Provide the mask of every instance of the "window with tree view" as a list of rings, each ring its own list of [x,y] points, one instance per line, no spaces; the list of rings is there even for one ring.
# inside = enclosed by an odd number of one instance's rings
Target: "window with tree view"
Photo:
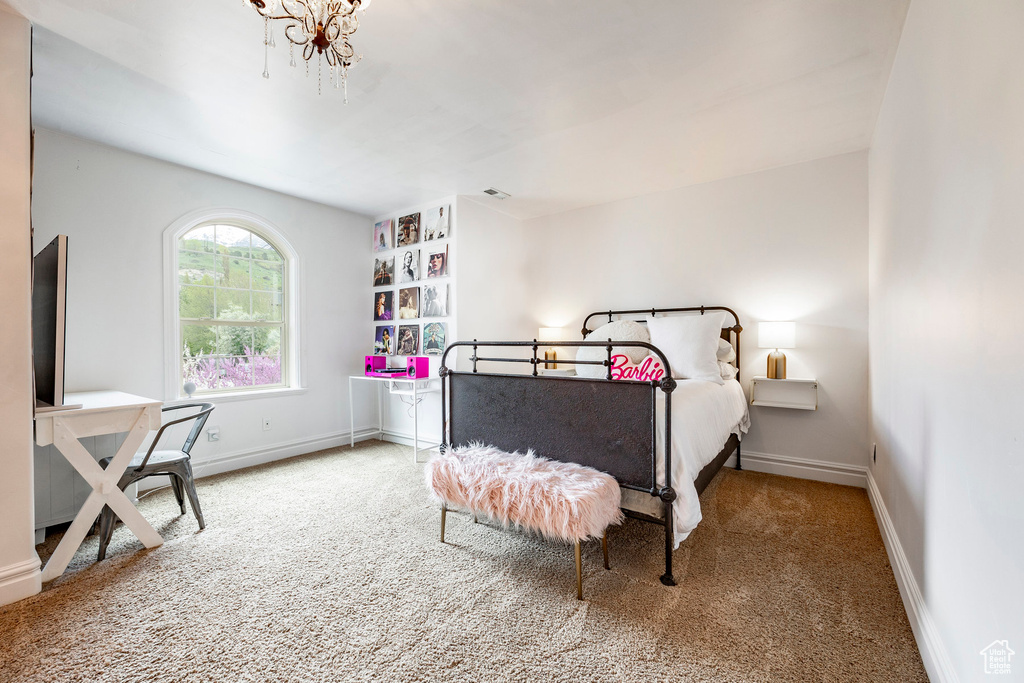
[[[236,225],[208,224],[189,230],[178,241],[178,293],[182,382],[194,382],[199,392],[240,390],[282,385],[286,382],[285,345],[287,340],[285,320],[285,273],[288,264],[281,251],[257,233]]]

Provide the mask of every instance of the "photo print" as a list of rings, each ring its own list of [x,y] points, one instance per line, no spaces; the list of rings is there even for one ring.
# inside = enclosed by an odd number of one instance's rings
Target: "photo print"
[[[389,321],[394,319],[393,317],[394,291],[382,291],[374,294],[374,321]]]
[[[376,327],[376,331],[374,345],[374,355],[393,355],[394,351],[394,326],[389,325],[387,326],[380,326]]]
[[[399,319],[415,319],[419,317],[419,287],[413,287],[409,288],[404,288],[399,290]]]
[[[398,332],[397,355],[408,356],[414,356],[418,354],[419,348],[419,325],[401,325]]]
[[[446,246],[444,251],[429,254],[427,270],[427,277],[432,278],[448,276],[448,249]]]
[[[420,279],[419,273],[420,259],[420,249],[412,249],[406,251],[401,254],[400,261],[399,283],[405,283],[414,282]]]
[[[374,250],[377,252],[385,251],[393,248],[393,222],[391,218],[375,223],[374,230]]]
[[[397,231],[397,247],[408,246],[419,243],[420,219],[420,213],[415,213],[398,218]]]
[[[395,260],[393,255],[389,257],[375,259],[374,271],[373,286],[386,286],[394,284],[394,270]]]
[[[428,241],[447,238],[450,234],[450,206],[442,206],[430,210],[425,213],[423,221],[423,240]]]
[[[422,317],[443,317],[448,315],[447,309],[448,305],[448,284],[435,284],[433,285],[425,285],[423,289],[421,306],[422,312]]]
[[[426,355],[442,355],[446,347],[446,327],[444,323],[436,322],[425,324],[423,332],[423,353]]]

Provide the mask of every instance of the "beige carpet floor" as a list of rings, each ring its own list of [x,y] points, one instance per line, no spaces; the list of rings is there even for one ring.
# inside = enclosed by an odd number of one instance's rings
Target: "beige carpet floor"
[[[576,601],[571,548],[471,521],[465,514],[449,514],[447,545],[438,543],[439,511],[429,500],[409,448],[373,441],[201,480],[198,485],[208,529],[198,533],[193,516],[179,516],[169,490],[145,497],[139,506],[168,542],[148,552],[122,526],[116,531],[106,561],[95,563],[96,538],[89,538],[66,573],[37,596],[0,609],[0,680],[4,682],[146,681],[927,681],[864,490],[726,469],[702,496],[705,521],[675,554],[677,588],[661,586],[661,528],[632,520],[609,532],[612,571],[602,569],[599,542],[585,547],[585,602]],[[59,540],[53,535],[38,549],[44,561]]]

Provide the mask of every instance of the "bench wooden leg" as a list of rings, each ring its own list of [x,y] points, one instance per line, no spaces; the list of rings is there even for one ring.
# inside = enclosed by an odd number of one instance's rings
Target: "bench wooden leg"
[[[603,553],[604,555],[604,566],[606,570],[610,570],[609,557],[608,551],[607,536],[607,530],[606,528],[602,538]]]
[[[575,546],[575,560],[576,568],[577,590],[577,596],[578,600],[583,600],[582,583],[582,569],[581,546],[579,541],[576,541]]]
[[[442,503],[441,510],[441,530],[440,539],[443,544],[445,541],[445,532],[446,516],[447,508],[445,503]]]

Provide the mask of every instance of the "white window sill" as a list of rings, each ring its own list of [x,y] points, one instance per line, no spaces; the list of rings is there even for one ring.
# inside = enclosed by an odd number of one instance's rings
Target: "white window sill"
[[[305,394],[309,390],[305,387],[295,388],[288,387],[263,390],[202,394],[194,394],[190,400],[187,396],[181,396],[168,402],[168,404],[191,402],[204,402],[219,403],[241,401],[265,398],[278,398]]]

